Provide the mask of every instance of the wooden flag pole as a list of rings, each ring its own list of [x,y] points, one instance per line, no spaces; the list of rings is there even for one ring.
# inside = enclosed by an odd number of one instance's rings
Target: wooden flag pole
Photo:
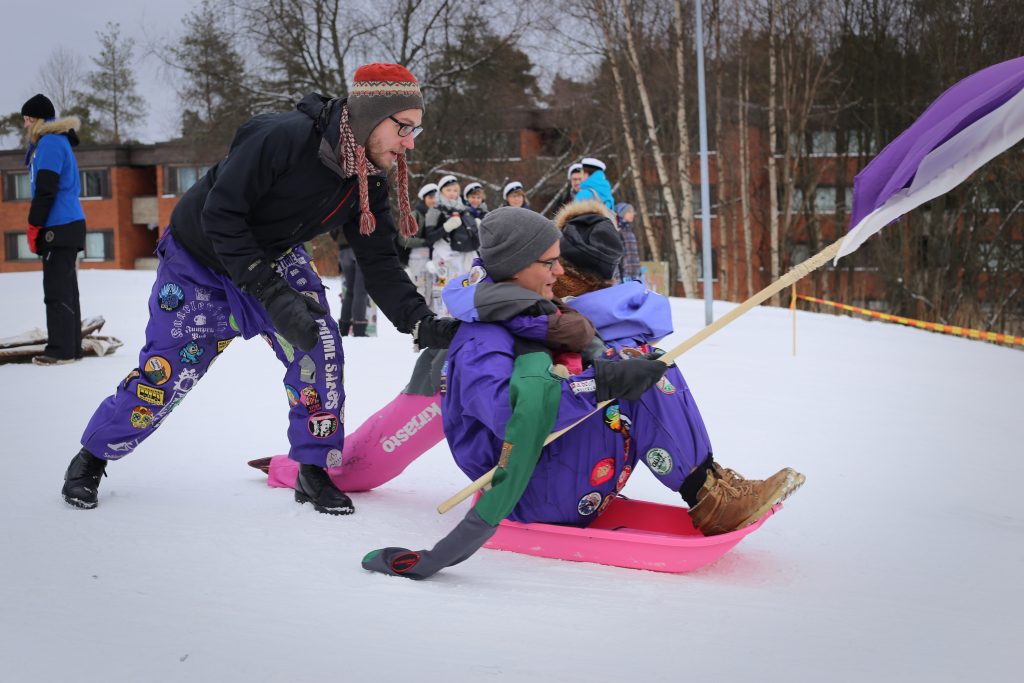
[[[658,359],[668,364],[716,332],[728,325],[747,312],[796,282],[834,258],[844,240],[841,238],[814,256],[797,265],[779,279],[751,297],[747,300],[669,351]],[[440,514],[445,513],[491,482],[496,469],[494,468],[439,505],[437,509]],[[545,441],[546,446],[613,401],[606,401],[599,404],[594,412],[562,430],[550,434]]]

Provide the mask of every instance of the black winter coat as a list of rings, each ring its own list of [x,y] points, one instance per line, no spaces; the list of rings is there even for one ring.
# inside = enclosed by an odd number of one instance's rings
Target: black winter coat
[[[186,192],[172,214],[169,228],[177,241],[202,264],[230,277],[240,289],[253,284],[262,272],[249,269],[256,261],[271,261],[295,246],[338,228],[353,249],[364,276],[369,295],[400,331],[407,332],[430,311],[401,266],[394,245],[396,231],[388,198],[388,184],[385,176],[370,176],[368,183],[370,209],[376,217],[376,229],[370,236],[359,234],[358,182],[355,176],[344,178],[338,162],[339,123],[344,100],[327,98],[312,92],[299,103],[295,112],[258,115],[239,127],[228,153]]]

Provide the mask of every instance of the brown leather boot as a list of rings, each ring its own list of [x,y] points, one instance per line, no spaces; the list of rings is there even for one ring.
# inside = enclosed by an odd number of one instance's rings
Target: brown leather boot
[[[721,467],[717,463],[707,472],[707,479],[697,495],[698,503],[688,511],[694,526],[706,536],[724,534],[753,524],[771,509],[803,484],[805,476],[789,468],[785,468],[765,480],[747,480],[733,470]]]

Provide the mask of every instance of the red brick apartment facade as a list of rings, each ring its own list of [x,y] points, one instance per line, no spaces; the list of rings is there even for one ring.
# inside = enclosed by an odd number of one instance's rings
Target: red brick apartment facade
[[[205,171],[211,161],[197,161],[193,149],[174,143],[160,143],[151,145],[137,144],[82,146],[75,149],[82,180],[82,202],[87,224],[87,245],[81,261],[82,268],[132,269],[138,267],[151,267],[157,240],[181,194]],[[31,195],[23,150],[0,151],[0,272],[42,270],[38,258],[29,252],[25,235]]]

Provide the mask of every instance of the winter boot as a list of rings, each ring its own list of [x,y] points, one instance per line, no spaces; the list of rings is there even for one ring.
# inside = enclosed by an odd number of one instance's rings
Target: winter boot
[[[724,468],[715,462],[712,466],[718,476],[735,484],[748,481],[758,485],[766,485],[773,488],[780,482],[785,482],[785,488],[782,500],[784,500],[805,482],[805,476],[791,468],[784,468],[765,480],[748,480],[736,471],[729,468]]]
[[[367,337],[367,331],[368,321],[354,321],[352,327],[352,335],[355,337]]]
[[[351,326],[351,321],[340,319],[338,321],[339,329],[339,333],[341,337],[348,336]]]
[[[753,524],[771,509],[798,488],[804,481],[804,476],[788,467],[765,480],[747,480],[732,470],[722,468],[716,464],[708,471],[706,480],[697,495],[698,501],[689,511],[693,524],[705,536],[724,534]]]
[[[65,501],[72,506],[84,509],[92,509],[97,506],[98,488],[101,477],[105,475],[106,460],[94,456],[83,447],[72,460],[65,473],[65,483],[62,489],[62,494]]]
[[[316,511],[323,513],[335,515],[347,515],[354,513],[354,507],[350,498],[344,493],[337,489],[324,469],[315,465],[305,464],[300,464],[299,470],[295,485],[295,500],[300,503],[312,503]]]

